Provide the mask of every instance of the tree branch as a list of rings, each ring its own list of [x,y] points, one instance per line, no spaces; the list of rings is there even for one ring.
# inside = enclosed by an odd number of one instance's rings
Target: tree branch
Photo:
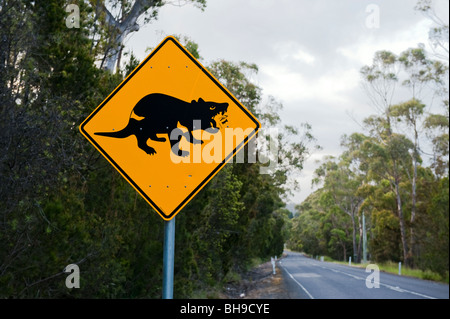
[[[100,16],[103,12],[105,15],[105,21],[108,25],[113,27],[117,29],[121,26],[120,25],[119,23],[112,14],[106,7],[104,3],[104,1],[98,0],[92,0],[90,1],[92,6],[95,7],[96,16]]]
[[[127,16],[120,25],[120,31],[123,32],[128,31],[128,33],[140,30],[139,29],[139,25],[137,23],[137,19],[150,8],[157,6],[157,0],[136,0]]]

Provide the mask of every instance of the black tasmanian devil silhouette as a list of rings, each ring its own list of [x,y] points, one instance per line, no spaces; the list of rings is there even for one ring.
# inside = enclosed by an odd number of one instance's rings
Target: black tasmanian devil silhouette
[[[138,147],[150,155],[156,154],[155,149],[147,145],[148,139],[159,142],[165,142],[167,138],[155,136],[158,134],[168,133],[170,137],[176,135],[177,139],[170,139],[171,149],[174,154],[180,156],[187,156],[190,152],[179,149],[179,142],[184,135],[190,143],[200,144],[204,142],[194,138],[192,134],[193,130],[207,130],[212,133],[218,133],[217,119],[222,123],[226,123],[228,103],[220,103],[205,101],[200,97],[198,101],[186,102],[171,96],[159,93],[155,93],[144,96],[133,108],[133,113],[138,117],[144,119],[137,119],[130,117],[128,124],[124,129],[113,132],[100,132],[94,133],[97,135],[118,138],[125,138],[135,134],[137,139]],[[184,133],[178,126],[178,124],[186,128],[188,131]]]

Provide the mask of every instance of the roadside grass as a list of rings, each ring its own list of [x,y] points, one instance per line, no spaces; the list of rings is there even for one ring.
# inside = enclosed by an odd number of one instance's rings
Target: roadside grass
[[[442,276],[439,274],[430,270],[423,270],[404,267],[402,264],[401,271],[401,275],[406,276],[413,277],[421,279],[428,280],[445,283],[449,284],[449,272],[447,271],[445,276]],[[380,270],[381,271],[398,275],[399,266],[396,262],[388,261],[390,262],[376,263]],[[324,256],[324,261],[336,263],[344,265],[349,265],[348,260],[347,262],[335,260],[327,256]],[[370,262],[364,263],[356,263],[352,262],[351,265],[353,267],[366,268],[370,264],[374,264]],[[318,259],[320,260],[320,256]]]
[[[449,284],[449,272],[447,271],[445,276],[442,276],[439,274],[430,270],[423,270],[411,268],[403,267],[401,269],[401,275],[419,278],[421,279],[435,281]],[[390,262],[386,262],[378,265],[380,270],[391,273],[398,274],[398,263]]]

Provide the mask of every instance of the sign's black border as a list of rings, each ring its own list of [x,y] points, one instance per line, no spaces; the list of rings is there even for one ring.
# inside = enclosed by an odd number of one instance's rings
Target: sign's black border
[[[232,158],[233,158],[237,151],[243,146],[252,138],[253,138],[260,128],[260,124],[237,99],[233,97],[202,65],[174,38],[170,36],[163,40],[159,46],[123,81],[80,125],[80,129],[84,136],[88,138],[90,142],[96,146],[96,147],[134,187],[152,206],[164,219],[170,220],[180,211],[183,206],[189,202],[200,189],[204,187],[211,178]],[[109,101],[150,59],[169,41],[172,41],[186,56],[202,70],[204,74],[208,76],[243,112],[254,122],[256,126],[252,133],[247,136],[233,151],[233,152],[226,156],[224,160],[197,186],[170,214],[164,213],[151,199],[126,173],[100,146],[86,131],[84,127]]]

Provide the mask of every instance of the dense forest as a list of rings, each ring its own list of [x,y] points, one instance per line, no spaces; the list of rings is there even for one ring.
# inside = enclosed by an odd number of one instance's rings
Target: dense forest
[[[1,0],[0,6],[0,297],[7,298],[160,298],[162,283],[162,254],[164,222],[157,214],[79,132],[78,126],[139,63],[133,53],[124,50],[123,40],[127,34],[140,29],[136,21],[140,17],[146,23],[155,18],[164,1],[78,1],[77,12],[64,0],[33,1],[29,0]],[[245,271],[254,260],[282,254],[287,232],[289,213],[284,207],[283,199],[290,189],[289,175],[301,169],[314,141],[310,127],[306,124],[299,127],[285,127],[275,135],[279,165],[264,174],[260,174],[261,163],[230,163],[177,215],[174,298],[194,296],[225,281],[234,273]],[[262,99],[262,89],[250,81],[250,76],[258,72],[257,66],[251,63],[217,60],[201,62],[266,126],[283,128],[278,112],[282,106],[275,98]],[[78,264],[80,271],[80,289],[67,289],[65,267],[70,264]],[[196,58],[200,59],[198,44],[186,36],[176,36]],[[192,0],[185,3],[204,9],[205,0]],[[75,12],[81,14],[78,22]]]
[[[429,14],[435,23],[429,34],[434,52],[428,52],[422,47],[406,49],[398,55],[386,50],[375,53],[372,64],[364,66],[360,70],[362,87],[375,113],[368,117],[360,124],[362,131],[341,137],[342,154],[325,158],[315,171],[313,183],[318,189],[296,208],[296,215],[292,220],[288,247],[316,256],[324,255],[339,260],[348,260],[351,256],[353,261],[361,262],[363,258],[363,238],[367,238],[366,260],[373,262],[401,262],[408,267],[432,271],[448,281],[449,261],[449,141],[448,26],[435,16],[425,1],[419,1],[415,9]]]

